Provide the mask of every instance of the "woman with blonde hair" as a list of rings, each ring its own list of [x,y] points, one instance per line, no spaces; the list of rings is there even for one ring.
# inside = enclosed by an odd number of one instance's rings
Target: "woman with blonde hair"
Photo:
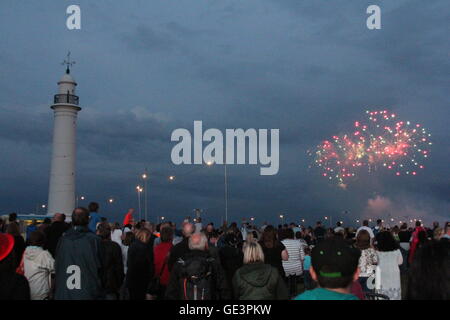
[[[256,242],[248,242],[244,248],[244,265],[236,271],[232,281],[235,298],[241,300],[288,300],[288,293],[284,281],[276,268],[264,263],[264,254],[261,246]]]
[[[150,231],[144,228],[140,228],[135,235],[135,240],[128,249],[126,282],[126,286],[129,292],[130,300],[145,300],[148,286],[154,274],[153,253],[153,245],[150,241],[151,235]]]

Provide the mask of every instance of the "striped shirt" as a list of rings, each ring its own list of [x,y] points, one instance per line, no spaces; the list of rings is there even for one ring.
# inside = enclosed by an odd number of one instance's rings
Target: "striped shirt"
[[[282,242],[288,252],[289,258],[287,261],[282,261],[283,267],[287,276],[292,275],[303,275],[303,268],[302,266],[304,258],[305,257],[303,244],[298,240],[290,239],[286,239],[282,241]]]

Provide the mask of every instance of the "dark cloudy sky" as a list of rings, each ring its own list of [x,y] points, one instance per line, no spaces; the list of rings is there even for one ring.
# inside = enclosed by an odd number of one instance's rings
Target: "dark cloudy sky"
[[[0,212],[33,212],[37,205],[47,201],[53,119],[50,106],[64,68],[60,64],[69,49],[77,63],[73,70],[83,111],[79,114],[78,131],[77,190],[89,200],[99,201],[103,212],[114,220],[122,216],[128,207],[137,207],[136,187],[139,175],[147,166],[152,177],[149,187],[149,206],[151,216],[162,215],[178,221],[196,208],[203,208],[208,220],[219,221],[224,213],[223,166],[175,166],[170,163],[171,133],[176,128],[192,128],[194,120],[202,120],[205,128],[280,128],[280,173],[275,176],[259,176],[259,166],[228,166],[230,220],[253,216],[260,220],[277,222],[277,214],[283,212],[289,221],[304,218],[311,222],[330,214],[341,219],[392,214],[444,220],[450,217],[449,40],[450,3],[445,0],[425,1],[421,0],[370,1],[352,0],[128,0],[78,0],[82,13],[82,30],[70,31],[65,27],[66,9],[73,1],[53,1],[1,0],[0,5]],[[345,131],[369,109],[381,107],[396,112],[401,119],[422,123],[432,133],[434,144],[426,170],[420,176],[396,178],[383,173],[363,174],[344,190],[322,178],[319,172],[307,169],[310,161],[305,152],[331,135]],[[366,7],[375,3],[382,8],[382,30],[371,31],[366,28]],[[105,203],[109,196],[117,200],[112,206]],[[166,180],[170,174],[178,177],[172,184]],[[348,218],[341,214],[349,210]]]

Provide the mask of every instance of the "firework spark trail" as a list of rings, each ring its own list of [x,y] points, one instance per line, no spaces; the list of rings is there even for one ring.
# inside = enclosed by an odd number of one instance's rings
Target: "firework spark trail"
[[[383,168],[394,171],[396,176],[405,175],[417,175],[419,171],[425,168],[423,162],[429,155],[429,147],[433,143],[429,140],[431,135],[419,124],[412,124],[408,121],[398,120],[396,115],[385,110],[380,111],[366,111],[367,121],[355,121],[352,134],[336,135],[329,140],[323,141],[311,155],[314,159],[314,164],[322,170],[322,175],[331,180],[335,180],[341,185],[345,187],[345,183],[364,169],[370,172]]]

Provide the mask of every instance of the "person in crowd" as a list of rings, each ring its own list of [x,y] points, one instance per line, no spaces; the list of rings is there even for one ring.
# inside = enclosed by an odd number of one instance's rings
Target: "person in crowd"
[[[123,225],[124,227],[128,225],[134,225],[134,217],[133,219],[134,209],[132,208],[130,208],[126,214],[123,221]]]
[[[435,230],[439,228],[439,222],[435,221],[434,220],[432,228],[427,229],[427,235],[428,239],[432,240],[434,238]]]
[[[244,248],[243,266],[236,271],[232,280],[232,285],[235,299],[244,300],[288,300],[288,292],[285,284],[277,269],[270,265],[264,263],[264,254],[260,245],[256,242],[249,242]]]
[[[124,268],[121,248],[117,243],[111,240],[111,235],[112,231],[110,225],[106,222],[101,222],[97,228],[97,234],[101,239],[101,261],[103,270],[102,275],[102,283],[104,290],[106,300],[119,300],[120,296],[120,292],[124,279]]]
[[[209,239],[208,240],[208,251],[211,257],[213,257],[217,262],[221,263],[219,249],[217,246],[219,235],[217,231],[213,231],[211,234]]]
[[[17,213],[13,212],[14,213],[10,213],[8,216],[8,224],[14,223],[18,225],[19,225],[18,221],[17,220]]]
[[[147,223],[143,223],[144,228],[146,228],[151,232],[152,236],[151,238],[153,242],[153,245],[154,247],[160,244],[161,243],[160,234],[161,229],[166,227],[170,227],[170,222],[166,222],[159,224],[155,226],[155,225],[149,222]]]
[[[414,253],[415,255],[417,249],[425,243],[427,238],[427,234],[425,229],[420,221],[416,221],[416,226],[411,236],[411,245],[409,250],[408,263],[410,264],[413,262],[414,258]]]
[[[297,284],[300,278],[303,274],[303,261],[305,256],[304,251],[304,247],[299,240],[294,239],[294,233],[293,229],[289,228],[285,230],[285,238],[282,242],[286,249],[288,254],[288,260],[282,261],[282,265],[286,276],[289,290],[290,297],[293,297],[297,295]]]
[[[125,234],[119,245],[121,249],[123,265],[124,269],[124,275],[128,274],[127,273],[127,266],[128,250],[135,238],[135,234],[131,231],[129,231],[125,233]],[[124,281],[120,290],[120,300],[129,300],[129,294],[125,281]]]
[[[401,300],[401,283],[399,266],[403,263],[403,258],[398,245],[391,233],[388,231],[380,231],[376,237],[376,245],[378,260],[378,266],[376,272],[375,288],[379,291],[378,292],[387,296],[392,300]]]
[[[357,229],[356,234],[356,238],[361,230],[365,230],[369,233],[371,240],[374,238],[374,234],[373,230],[369,227],[369,221],[367,220],[363,220],[362,225],[362,226]]]
[[[26,231],[26,240],[29,241],[31,233],[35,231],[37,231],[38,227],[37,220],[35,219],[33,219],[31,224],[27,226]]]
[[[293,222],[291,222],[289,226],[289,228],[293,230],[294,234],[294,236],[297,232],[301,232],[301,230],[299,226]]]
[[[410,271],[408,277],[406,297],[407,300],[439,300],[450,301],[450,242],[446,241],[432,241],[417,250],[416,257],[410,267]]]
[[[55,259],[56,257],[56,250],[58,242],[62,235],[68,230],[69,226],[65,221],[66,217],[65,215],[60,213],[56,213],[53,218],[53,221],[49,227],[45,229],[46,241],[44,248],[50,252]]]
[[[251,232],[247,233],[247,235],[243,244],[244,248],[246,244],[249,243],[257,241],[257,239],[255,239],[253,234],[254,233]]]
[[[14,247],[15,255],[16,259],[14,263],[15,268],[17,268],[21,262],[26,245],[24,240],[20,232],[19,224],[17,222],[13,221],[8,224],[7,229],[7,233],[14,237]]]
[[[277,232],[273,226],[269,226],[265,228],[260,241],[259,242],[263,250],[265,259],[265,263],[269,264],[276,268],[284,279],[285,275],[284,269],[282,264],[282,260],[287,261],[289,258],[289,256],[285,246],[277,239]]]
[[[24,253],[23,266],[23,272],[29,283],[31,300],[47,300],[51,298],[52,284],[52,276],[55,271],[55,261],[49,251],[43,249],[45,242],[45,235],[39,231],[35,231],[30,234],[29,240],[29,244]]]
[[[304,248],[308,246],[308,244],[305,240],[302,232],[301,231],[297,231],[297,233],[295,235],[295,239],[299,241],[302,247]]]
[[[250,232],[250,226],[246,219],[243,219],[242,225],[240,231],[243,239],[246,239],[248,235]]]
[[[345,229],[345,238],[349,244],[350,242],[352,245],[356,237],[356,231],[353,227],[349,227]]]
[[[304,247],[304,254],[305,254],[303,262],[303,266],[304,284],[305,290],[310,290],[314,288],[314,283],[311,277],[310,271],[311,263],[311,250],[309,246],[305,246],[307,247]]]
[[[444,229],[439,227],[435,228],[437,229],[434,229],[432,238],[430,239],[437,241],[438,241],[443,237],[444,233]]]
[[[398,234],[400,250],[402,254],[402,257],[404,262],[400,267],[401,272],[404,273],[407,271],[408,267],[408,256],[410,248],[411,233],[408,229],[408,224],[404,223],[400,226],[400,230]]]
[[[168,265],[169,271],[172,271],[173,267],[179,258],[180,258],[189,251],[189,246],[188,244],[190,236],[194,233],[195,229],[195,226],[191,223],[184,223],[183,226],[182,232],[183,236],[183,240],[172,248],[168,262]]]
[[[6,227],[5,222],[4,220],[0,218],[0,233],[4,233],[6,231]]]
[[[203,230],[202,219],[203,218],[199,217],[195,219],[195,233],[199,233]]]
[[[52,220],[48,217],[44,219],[42,223],[38,226],[38,231],[43,232],[45,235],[47,231],[47,230],[50,226],[52,222]]]
[[[105,298],[102,285],[101,243],[101,239],[89,230],[89,212],[86,208],[78,207],[72,212],[72,227],[62,235],[58,243],[56,251],[55,274],[55,300],[96,300]]]
[[[240,244],[243,243],[244,239],[242,233],[239,229],[236,222],[232,222],[230,225],[230,229],[229,227],[228,231],[233,232],[234,232],[237,237]]]
[[[111,229],[112,229],[111,236],[111,240],[116,243],[120,246],[120,245],[122,241],[123,231],[119,223],[117,222],[116,222],[112,224]]]
[[[305,229],[303,234],[303,238],[307,244],[309,246],[313,245],[314,241],[314,232],[312,227],[309,227]]]
[[[158,292],[150,292],[151,295],[156,296],[159,300],[165,296],[165,291],[168,284],[170,275],[168,267],[168,263],[170,251],[173,246],[172,240],[173,242],[174,232],[171,226],[166,226],[161,229],[160,244],[154,247],[154,263],[155,277],[159,277],[159,285]]]
[[[202,233],[196,233],[188,238],[189,251],[182,258],[178,260],[173,269],[170,278],[166,291],[166,298],[170,300],[226,300],[231,298],[230,290],[227,285],[225,274],[220,264],[208,254],[208,245],[206,236]]]
[[[400,230],[398,226],[397,225],[395,226],[391,229],[391,232],[394,238],[397,242],[400,242],[400,239],[398,233],[399,235]]]
[[[368,284],[369,279],[374,279],[375,274],[376,266],[378,262],[378,256],[376,250],[372,246],[369,232],[366,230],[361,230],[358,234],[356,240],[355,247],[362,251],[360,256],[358,266],[360,270],[359,282],[364,293],[369,291],[369,285],[372,289],[373,285]]]
[[[207,236],[208,240],[208,242],[210,238],[215,230],[214,225],[213,223],[210,223],[206,226],[205,231],[205,235]]]
[[[443,239],[450,240],[450,222],[446,222],[444,230],[444,235],[440,238]]]
[[[124,237],[121,241],[119,245],[120,245],[122,254],[122,258],[124,267],[124,274],[128,273],[127,272],[127,264],[128,250],[131,245],[135,239],[135,236],[133,232],[129,231],[127,232],[126,232]]]
[[[359,278],[359,271],[358,267],[360,252],[358,249],[350,247],[344,240],[331,238],[322,241],[313,248],[311,255],[312,265],[310,269],[311,276],[313,280],[318,282],[319,287],[312,290],[308,290],[298,296],[293,300],[359,300],[356,296],[351,294],[353,283]]]
[[[219,248],[219,253],[221,264],[224,270],[227,283],[229,288],[232,288],[232,280],[235,273],[243,264],[243,254],[242,249],[240,246],[238,237],[232,232],[227,232],[224,236],[224,246]]]
[[[172,225],[171,226],[174,232],[174,238],[172,242],[174,246],[181,242],[183,240],[182,231],[178,229],[177,230],[176,223],[172,223]]]
[[[99,210],[99,204],[95,202],[91,202],[88,206],[90,219],[89,224],[89,226],[88,226],[91,231],[91,232],[96,233],[97,223],[98,225],[101,221],[101,217],[98,212]]]
[[[321,221],[317,221],[316,226],[313,233],[316,241],[318,243],[325,239],[326,234],[326,230],[322,225]]]
[[[382,219],[377,219],[376,225],[373,229],[373,234],[376,236],[379,232],[383,231],[384,228]]]
[[[342,226],[342,224],[339,220],[336,224],[336,227],[334,229],[334,233],[344,233],[345,229]]]
[[[30,288],[27,279],[22,275],[15,272],[16,269],[14,245],[14,237],[7,233],[0,233],[0,301],[11,300],[30,300]]]
[[[145,300],[149,284],[154,274],[153,244],[149,245],[151,234],[146,228],[141,228],[135,235],[135,240],[131,245],[128,250],[126,284],[129,294],[131,300]]]

